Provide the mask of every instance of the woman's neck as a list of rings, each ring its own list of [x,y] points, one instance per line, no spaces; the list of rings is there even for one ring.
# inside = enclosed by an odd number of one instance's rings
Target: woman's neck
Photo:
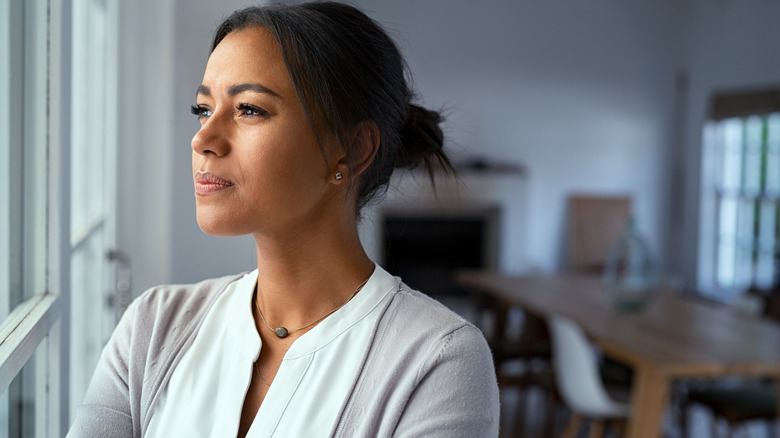
[[[354,294],[355,290],[370,276],[374,269],[374,264],[367,256],[360,242],[356,226],[349,230],[321,229],[316,232],[299,233],[282,237],[276,236],[272,237],[256,235],[258,269],[257,306],[271,326],[284,326],[291,330],[307,325],[346,303]]]

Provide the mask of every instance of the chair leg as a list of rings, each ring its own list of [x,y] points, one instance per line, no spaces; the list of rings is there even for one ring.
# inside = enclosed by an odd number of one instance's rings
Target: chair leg
[[[514,432],[514,436],[525,436],[525,420],[527,407],[526,398],[530,395],[528,394],[529,390],[526,388],[520,388],[519,391],[518,406],[515,421],[513,425]]]
[[[728,438],[734,438],[734,429],[735,429],[732,424],[728,421],[726,421],[726,427],[727,429],[726,434]]]
[[[596,420],[591,421],[589,434],[589,438],[603,438],[604,430],[604,421],[596,419]]]
[[[679,423],[681,438],[689,438],[689,421],[688,423],[690,413],[689,409],[690,407],[687,398],[687,393],[684,400],[680,403],[678,412],[679,416]]]
[[[710,422],[711,426],[711,437],[713,438],[717,438],[718,436],[718,427],[717,429],[718,424],[717,417],[715,417],[713,413],[713,417]]]
[[[625,437],[626,421],[625,419],[615,419],[608,422],[607,430],[612,432],[616,436],[621,437]]]
[[[561,434],[561,438],[575,438],[581,427],[583,419],[580,415],[576,413],[572,413],[570,418],[562,435]]]
[[[544,394],[546,407],[545,418],[544,434],[543,436],[547,438],[555,438],[555,426],[557,418],[557,412],[558,408],[557,403],[555,399],[555,394],[549,393]]]

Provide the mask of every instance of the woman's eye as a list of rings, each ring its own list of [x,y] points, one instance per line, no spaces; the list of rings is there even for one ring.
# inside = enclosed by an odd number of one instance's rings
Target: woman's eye
[[[197,116],[199,120],[200,119],[210,116],[212,112],[211,110],[201,105],[192,105],[191,108],[191,113]]]
[[[267,116],[270,114],[262,108],[252,105],[248,104],[240,104],[236,107],[242,115],[249,116]]]

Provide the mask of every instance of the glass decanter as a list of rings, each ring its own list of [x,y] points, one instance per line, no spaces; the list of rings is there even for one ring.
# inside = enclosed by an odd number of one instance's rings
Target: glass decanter
[[[646,240],[638,230],[634,218],[629,220],[628,226],[611,248],[606,261],[603,276],[603,281],[609,297],[617,311],[624,312],[634,312],[641,311],[657,291],[659,283],[659,275],[657,263]]]

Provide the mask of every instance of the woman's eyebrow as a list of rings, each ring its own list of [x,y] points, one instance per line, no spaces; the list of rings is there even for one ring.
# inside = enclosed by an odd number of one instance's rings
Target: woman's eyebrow
[[[279,94],[268,88],[260,84],[252,83],[247,83],[243,84],[239,84],[228,87],[228,93],[230,96],[234,96],[246,91],[254,91],[254,92],[267,94],[278,98],[282,98]],[[211,91],[206,85],[201,85],[197,88],[196,95],[211,96]]]
[[[260,84],[252,83],[247,83],[241,84],[234,85],[228,88],[228,93],[230,96],[234,96],[243,92],[248,91],[255,91],[253,92],[268,94],[277,98],[281,98],[281,96],[272,90]]]

